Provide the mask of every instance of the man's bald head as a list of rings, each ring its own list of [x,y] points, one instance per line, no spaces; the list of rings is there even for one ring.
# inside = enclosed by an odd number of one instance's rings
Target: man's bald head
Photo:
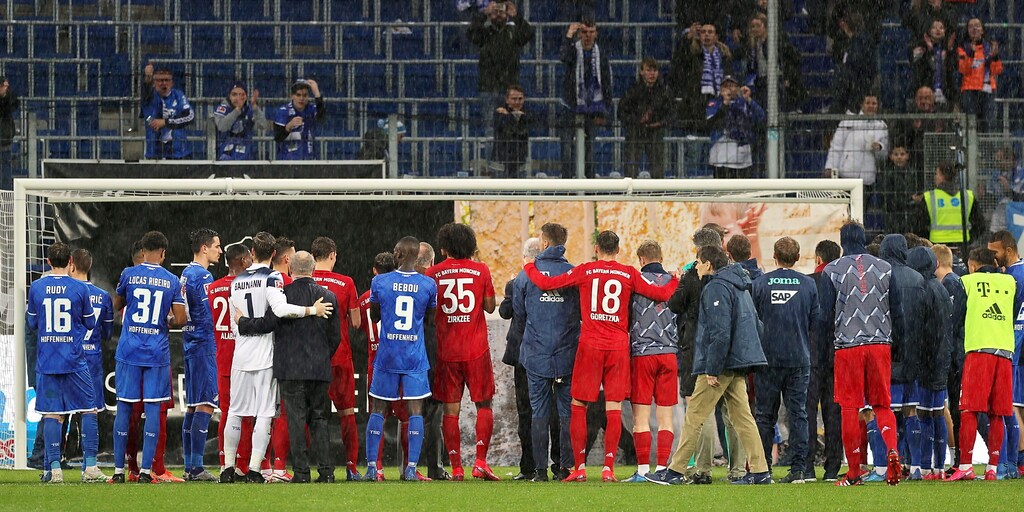
[[[311,277],[315,267],[315,260],[312,255],[312,254],[306,251],[297,251],[291,258],[289,263],[291,276],[294,278],[307,277]]]

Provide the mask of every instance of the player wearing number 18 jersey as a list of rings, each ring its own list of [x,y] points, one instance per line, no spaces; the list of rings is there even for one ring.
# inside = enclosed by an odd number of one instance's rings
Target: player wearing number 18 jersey
[[[664,286],[656,286],[647,282],[638,270],[614,261],[619,249],[619,238],[613,231],[602,231],[597,238],[596,250],[599,260],[584,263],[561,275],[552,277],[542,275],[531,260],[523,267],[529,279],[543,291],[572,286],[579,287],[582,322],[579,345],[573,371],[571,391],[573,399],[570,420],[570,435],[574,456],[575,468],[564,481],[585,481],[586,439],[587,435],[586,416],[587,404],[596,400],[603,385],[606,401],[605,462],[602,474],[602,481],[615,481],[613,467],[621,429],[621,403],[628,395],[630,387],[630,354],[629,317],[631,293],[637,293],[658,302],[668,301],[679,282],[674,275]]]
[[[493,431],[494,423],[491,402],[495,389],[485,313],[492,313],[495,308],[494,290],[489,270],[485,264],[470,259],[477,250],[476,235],[469,226],[459,223],[448,223],[438,233],[439,250],[446,259],[426,270],[425,275],[434,279],[438,287],[440,307],[436,311],[436,330],[438,342],[438,364],[434,377],[434,396],[444,404],[442,430],[444,442],[452,467],[452,479],[457,481],[465,479],[461,458],[461,435],[459,425],[460,404],[464,387],[469,389],[471,398],[477,407],[476,430],[476,459],[472,471],[474,477],[489,480],[500,480],[486,464],[486,456]]]
[[[416,272],[415,263],[419,253],[419,241],[413,237],[403,237],[394,248],[395,258],[399,265],[398,270],[374,277],[370,285],[371,319],[380,321],[380,342],[374,364],[374,377],[368,394],[373,398],[372,413],[368,421],[366,439],[367,468],[364,481],[376,482],[378,450],[388,403],[404,398],[410,413],[409,424],[409,461],[402,477],[409,480],[419,480],[416,469],[423,438],[423,400],[431,395],[428,376],[429,364],[425,348],[424,322],[432,319],[436,305],[437,288],[433,280]]]
[[[142,237],[143,262],[122,272],[113,301],[114,310],[119,311],[124,308],[123,326],[116,352],[115,388],[118,400],[114,429],[114,447],[115,469],[113,482],[124,482],[124,461],[132,403],[143,401],[145,414],[143,453],[140,468],[139,483],[150,483],[153,479],[150,472],[160,430],[161,403],[171,397],[169,376],[170,355],[168,337],[168,328],[183,326],[186,320],[185,303],[178,277],[162,267],[168,245],[167,237],[158,231],[150,231]],[[173,312],[173,320],[168,321],[168,314]]]

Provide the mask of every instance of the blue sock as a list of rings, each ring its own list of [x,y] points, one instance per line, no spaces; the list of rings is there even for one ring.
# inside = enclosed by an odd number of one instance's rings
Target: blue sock
[[[384,424],[384,416],[378,413],[372,413],[369,418],[367,423],[366,440],[366,447],[367,461],[368,465],[376,465],[378,458],[379,446]]]
[[[43,430],[46,454],[46,460],[49,464],[51,470],[61,469],[61,447],[62,425],[56,418],[43,418]]]
[[[874,466],[879,467],[886,467],[887,463],[887,450],[884,440],[878,431],[877,422],[874,418],[867,425],[868,442],[873,456],[872,461]]]
[[[186,409],[182,426],[182,448],[184,464],[184,471],[189,472],[193,466],[192,457],[192,429],[194,414],[194,412],[188,412]]]
[[[948,438],[948,428],[943,414],[933,418],[934,438],[933,448],[935,457],[935,464],[934,468],[939,469],[944,469],[946,461]]]
[[[132,411],[132,404],[118,400],[117,405],[113,433],[114,458],[115,468],[123,471],[125,464],[125,456],[127,447],[130,418]]]
[[[901,461],[911,461],[911,450],[909,442],[907,418],[900,409],[899,411],[893,410],[897,421],[897,448]]]
[[[933,455],[935,440],[935,434],[934,423],[931,417],[919,418],[919,427],[921,431],[921,440],[919,450],[921,458],[919,464],[924,472],[930,472],[933,466]]]
[[[82,423],[81,430],[83,457],[85,467],[91,467],[96,466],[96,457],[98,449],[98,419],[96,414],[83,414],[81,419]]]
[[[161,403],[147,402],[144,405],[145,418],[144,427],[144,437],[142,459],[140,462],[140,470],[149,473],[151,469],[160,433],[160,423]]]
[[[923,434],[920,422],[917,415],[906,417],[905,422],[905,428],[907,435],[907,442],[910,452],[909,465],[914,466],[921,466],[921,461],[923,457],[922,447],[923,448]]]
[[[414,467],[417,465],[421,450],[423,439],[424,421],[421,415],[409,416],[408,436],[409,454],[409,466]]]
[[[191,431],[192,431],[191,440],[192,444],[191,449],[192,454],[191,461],[191,465],[193,474],[198,474],[204,471],[204,455],[206,443],[208,435],[209,424],[211,417],[210,413],[198,411],[193,415]]]
[[[1015,453],[1016,449],[1019,445],[1020,429],[1015,413],[1004,417],[1004,426],[1005,432],[1003,445],[1000,452],[1000,464],[1012,465],[1013,460],[1011,454]]]

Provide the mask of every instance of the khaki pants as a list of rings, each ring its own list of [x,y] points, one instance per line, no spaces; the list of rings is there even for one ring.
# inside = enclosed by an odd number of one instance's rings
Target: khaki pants
[[[724,398],[740,445],[750,447],[759,447],[760,439],[757,427],[749,408],[745,375],[732,372],[724,372],[718,378],[720,386],[714,387],[708,385],[706,375],[698,375],[694,392],[689,401],[683,429],[682,441],[669,462],[669,468],[679,473],[684,473],[691,457],[699,444],[699,437],[703,424],[702,420],[711,414],[719,400]],[[762,450],[750,449],[748,454],[751,473],[762,473],[769,470]]]

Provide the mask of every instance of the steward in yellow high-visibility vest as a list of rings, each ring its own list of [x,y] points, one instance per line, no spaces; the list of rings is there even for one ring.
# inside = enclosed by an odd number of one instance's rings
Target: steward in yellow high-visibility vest
[[[915,230],[920,234],[926,231],[928,239],[937,244],[960,245],[982,236],[986,228],[984,219],[979,207],[977,208],[973,191],[968,190],[966,200],[962,199],[959,185],[958,172],[952,163],[943,163],[937,167],[935,175],[935,188],[925,193],[921,205],[918,224],[921,229]],[[964,240],[962,214],[965,203],[968,212],[967,241]]]

